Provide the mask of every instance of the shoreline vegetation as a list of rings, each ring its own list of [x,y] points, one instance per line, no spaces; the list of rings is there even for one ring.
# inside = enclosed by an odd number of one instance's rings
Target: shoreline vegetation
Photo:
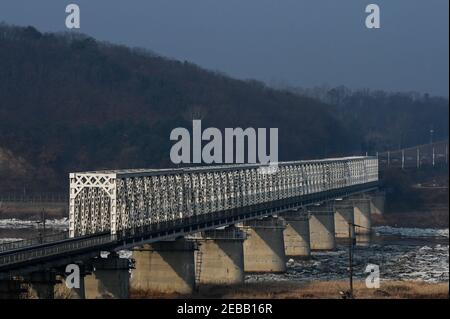
[[[131,298],[136,299],[168,298],[185,299],[200,299],[204,298],[225,299],[342,299],[343,293],[348,290],[349,285],[347,281],[316,281],[312,282],[304,282],[248,283],[236,286],[209,286],[202,287],[196,292],[190,295],[170,294],[156,294],[146,291],[131,291]],[[354,295],[355,299],[449,299],[449,283],[429,283],[418,281],[381,281],[379,289],[372,289],[366,288],[364,281],[354,281]]]

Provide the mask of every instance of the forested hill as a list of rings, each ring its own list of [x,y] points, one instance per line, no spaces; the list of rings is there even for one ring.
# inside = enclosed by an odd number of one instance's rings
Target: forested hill
[[[434,97],[427,94],[420,94],[416,92],[387,92],[367,89],[357,90],[352,90],[343,86],[332,88],[324,86],[311,89],[291,88],[285,88],[289,91],[313,98],[334,106],[337,116],[344,125],[352,127],[355,134],[363,139],[361,149],[373,154],[378,151],[393,150],[436,141],[447,140],[449,135],[449,102],[448,97]]]
[[[390,93],[366,90],[353,91],[343,87],[331,88],[323,87],[312,89],[284,88],[280,90],[270,88],[259,82],[236,80],[222,74],[205,70],[191,63],[172,60],[141,49],[135,49],[99,42],[87,36],[72,33],[62,34],[44,34],[31,27],[14,27],[0,24],[0,191],[19,189],[60,190],[67,184],[67,173],[71,171],[113,168],[162,167],[170,166],[169,152],[173,143],[169,139],[171,129],[178,127],[191,128],[192,119],[201,119],[203,127],[252,127],[279,128],[279,160],[313,158],[379,151],[429,142],[431,128],[434,132],[433,140],[448,139],[449,123],[448,99],[413,93]]]
[[[0,174],[2,178],[1,189],[34,185],[39,188],[57,189],[66,184],[68,171],[110,168],[158,167],[169,165],[169,153],[172,143],[169,139],[170,130],[179,126],[191,128],[193,118],[202,119],[202,127],[279,127],[279,152],[281,160],[308,158],[345,154],[359,149],[362,140],[338,119],[333,108],[319,101],[288,92],[271,89],[258,82],[236,80],[221,74],[205,70],[193,64],[172,60],[141,50],[98,42],[86,36],[70,34],[44,34],[31,27],[23,28],[0,25]],[[16,158],[20,165],[5,164],[6,159]],[[21,167],[15,170],[7,167]]]

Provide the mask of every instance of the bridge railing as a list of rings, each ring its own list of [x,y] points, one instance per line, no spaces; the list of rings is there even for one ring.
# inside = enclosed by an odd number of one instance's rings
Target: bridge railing
[[[64,240],[69,238],[69,231],[58,232],[58,233],[41,236],[28,239],[26,239],[0,244],[0,254],[3,252],[9,251],[32,246],[55,242]]]
[[[241,230],[237,228],[231,228],[233,229],[212,230],[204,231],[196,233],[187,236],[185,237],[189,239],[200,240],[211,239],[234,240],[244,240],[246,237],[246,233]]]
[[[84,238],[69,239],[40,245],[35,247],[29,247],[20,251],[11,251],[6,253],[0,254],[0,268],[8,265],[17,264],[35,259],[64,255],[64,253],[83,250],[83,249],[95,247],[100,247],[113,242],[117,240],[116,236],[108,233],[94,236],[88,236]]]

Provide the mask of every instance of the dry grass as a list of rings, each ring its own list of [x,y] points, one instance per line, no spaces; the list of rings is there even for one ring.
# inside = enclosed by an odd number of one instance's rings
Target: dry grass
[[[197,292],[189,296],[172,294],[168,295],[154,294],[142,291],[138,292],[136,291],[132,292],[132,298],[212,298],[235,299],[251,299],[255,298],[266,299],[333,299],[342,298],[340,292],[348,289],[348,281],[318,281],[320,282],[296,283],[283,282],[275,283],[252,283],[236,286],[226,286],[222,287],[218,286],[204,287]],[[382,282],[380,289],[369,289],[365,287],[365,282],[354,282],[354,292],[355,298],[364,299],[449,299],[449,283],[439,283],[435,284],[420,282],[414,282],[390,281]]]

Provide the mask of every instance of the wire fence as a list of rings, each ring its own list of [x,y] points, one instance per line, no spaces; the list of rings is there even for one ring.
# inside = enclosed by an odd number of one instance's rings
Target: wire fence
[[[382,152],[376,154],[379,162],[379,169],[382,170],[390,168],[400,168],[404,169],[409,168],[436,167],[443,167],[448,166],[449,155],[448,144],[448,140],[434,143],[416,146],[397,150]]]

